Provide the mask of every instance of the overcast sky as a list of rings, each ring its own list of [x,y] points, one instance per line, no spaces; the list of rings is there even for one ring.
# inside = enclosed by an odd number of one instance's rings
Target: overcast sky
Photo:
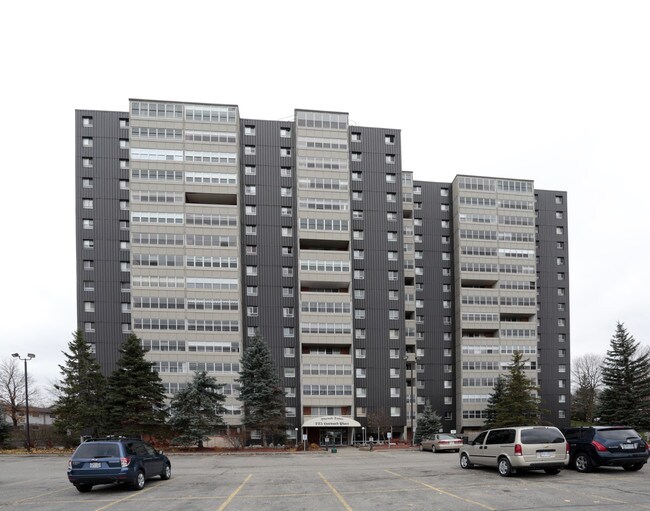
[[[413,171],[416,180],[451,181],[457,173],[532,179],[536,188],[568,190],[572,356],[606,352],[617,321],[622,321],[639,342],[650,344],[650,317],[648,306],[650,97],[650,2],[547,1],[475,2],[292,1],[138,2],[10,2],[4,5],[0,32],[3,94],[1,208],[2,213],[0,359],[14,352],[37,354],[28,369],[43,387],[55,377],[76,324],[74,181],[74,109],[127,110],[129,97],[239,105],[243,118],[290,119],[295,108],[346,111],[357,125],[402,129],[402,169]]]

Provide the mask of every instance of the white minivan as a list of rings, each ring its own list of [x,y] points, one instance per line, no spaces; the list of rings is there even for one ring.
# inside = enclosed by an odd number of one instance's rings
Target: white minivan
[[[518,469],[533,470],[543,470],[548,474],[558,474],[562,468],[569,464],[569,445],[563,435],[557,428],[550,426],[521,426],[488,430],[481,433],[469,444],[462,447],[460,451],[460,465],[464,470],[476,465],[495,466],[501,475],[505,477],[515,473]]]

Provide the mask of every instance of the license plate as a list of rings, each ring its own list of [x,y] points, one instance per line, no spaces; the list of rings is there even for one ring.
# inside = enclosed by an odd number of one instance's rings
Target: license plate
[[[90,462],[88,467],[92,469],[101,468],[102,464],[101,462]]]
[[[538,452],[539,457],[544,458],[552,457],[553,456],[553,452],[551,451],[542,451]]]
[[[636,445],[634,444],[621,444],[621,448],[625,450],[631,450],[636,448]]]

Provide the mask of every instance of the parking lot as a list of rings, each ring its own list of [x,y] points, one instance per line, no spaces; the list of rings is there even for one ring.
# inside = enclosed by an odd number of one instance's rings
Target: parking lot
[[[341,448],[335,454],[326,452],[264,455],[170,455],[173,472],[170,481],[149,480],[141,492],[117,486],[96,486],[90,493],[80,494],[66,478],[67,457],[0,456],[0,508],[15,510],[90,511],[133,509],[140,511],[191,510],[235,511],[240,510],[340,510],[353,511],[390,509],[411,510],[569,510],[588,509],[592,511],[650,509],[650,489],[647,466],[638,472],[625,472],[619,468],[604,468],[588,475],[565,470],[555,477],[539,472],[522,473],[510,478],[500,477],[496,470],[481,468],[461,470],[456,453],[435,454],[413,450],[389,450],[361,451],[354,448]]]

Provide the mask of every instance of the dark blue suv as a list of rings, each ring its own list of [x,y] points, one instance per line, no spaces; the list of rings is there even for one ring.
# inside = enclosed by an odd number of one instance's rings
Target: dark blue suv
[[[81,492],[90,492],[94,484],[127,483],[137,490],[144,488],[146,479],[158,476],[165,481],[171,477],[171,465],[169,460],[163,453],[156,450],[149,444],[139,439],[118,437],[102,439],[90,439],[79,445],[68,462],[68,480]]]
[[[586,427],[572,427],[562,430],[570,447],[570,465],[579,472],[588,472],[599,466],[620,466],[627,471],[639,471],[647,461],[649,456],[649,447],[645,440],[633,429],[625,426],[588,426]]]

